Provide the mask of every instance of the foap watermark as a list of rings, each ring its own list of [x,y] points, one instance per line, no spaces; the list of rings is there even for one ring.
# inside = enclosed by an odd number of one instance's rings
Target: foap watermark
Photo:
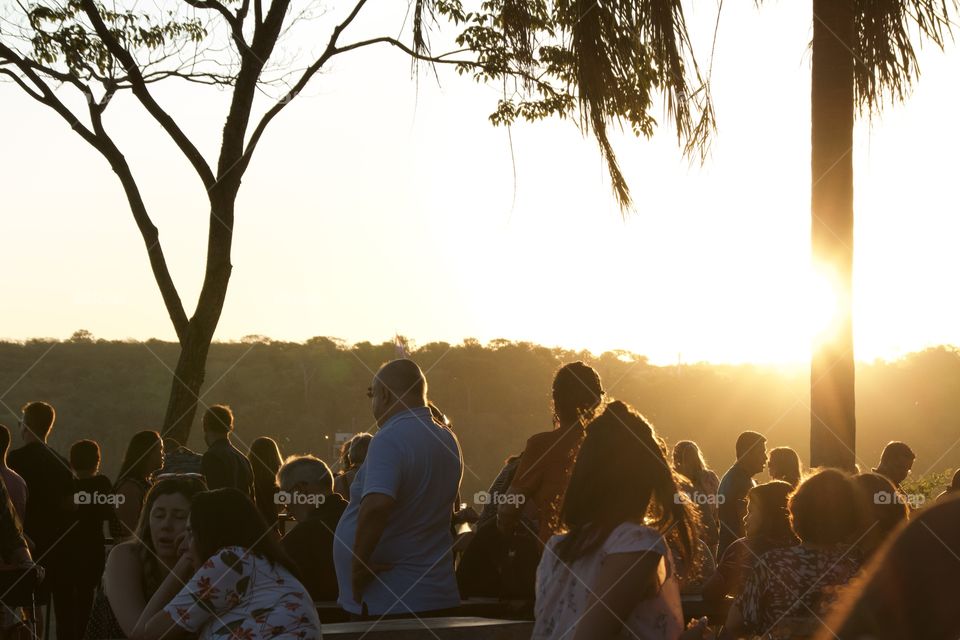
[[[906,494],[899,492],[878,491],[874,495],[874,504],[878,505],[901,504],[907,505],[911,508],[916,509],[923,505],[926,501],[926,496],[923,494]]]
[[[691,492],[679,492],[674,494],[674,500],[675,504],[681,504],[685,502],[691,503],[697,506],[719,506],[725,503],[725,496],[721,494],[707,493],[696,491]]]
[[[297,491],[290,492],[281,490],[276,492],[274,496],[274,503],[279,506],[302,505],[317,506],[324,504],[326,496],[322,494],[310,493],[305,493]]]
[[[106,505],[115,507],[125,503],[126,497],[122,494],[107,493],[82,491],[74,492],[74,503],[79,506],[90,505]]]
[[[492,493],[485,491],[479,491],[474,494],[474,500],[475,504],[482,505],[492,504],[497,506],[504,505],[520,506],[524,504],[526,500],[525,496],[521,494],[503,493]]]

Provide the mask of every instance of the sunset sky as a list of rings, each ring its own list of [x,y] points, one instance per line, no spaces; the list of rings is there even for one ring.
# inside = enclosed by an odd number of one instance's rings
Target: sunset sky
[[[725,3],[713,65],[713,91],[719,127],[704,166],[683,160],[669,125],[650,141],[618,134],[615,145],[638,206],[625,220],[617,208],[595,143],[568,122],[553,120],[512,128],[512,152],[507,130],[487,123],[499,92],[443,69],[411,79],[409,59],[384,45],[341,56],[271,125],[244,180],[237,211],[232,283],[216,339],[229,340],[255,333],[292,341],[320,335],[377,342],[401,332],[417,342],[504,338],[599,351],[618,347],[648,355],[654,362],[804,362],[809,356],[809,147],[810,1],[780,0],[755,9],[753,2]],[[3,222],[2,338],[66,337],[81,327],[102,338],[173,339],[174,333],[149,269],[146,253],[116,178],[103,159],[55,116],[6,83],[0,83],[0,210]],[[960,344],[958,148],[959,52],[952,44],[944,55],[929,45],[919,55],[923,75],[908,103],[888,109],[872,126],[862,119],[856,131],[856,346],[859,359],[887,358],[938,343]],[[107,122],[138,175],[188,313],[200,288],[206,243],[207,206],[200,182],[164,134],[125,95],[108,109]],[[225,93],[176,85],[155,93],[213,161],[226,107]],[[343,42],[399,32],[406,2],[371,0],[367,17],[352,25]],[[716,1],[697,0],[688,14],[701,66],[708,67]],[[349,6],[331,0],[328,12],[311,25],[318,48]]]

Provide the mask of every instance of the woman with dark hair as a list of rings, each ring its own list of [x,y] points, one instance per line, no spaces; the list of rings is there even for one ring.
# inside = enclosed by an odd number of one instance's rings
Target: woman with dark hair
[[[187,538],[181,546],[185,552],[147,605],[137,624],[134,640],[196,637],[207,640],[226,637],[247,640],[317,640],[321,639],[320,622],[309,594],[297,576],[297,569],[249,497],[234,487],[199,493],[192,500]]]
[[[768,452],[768,471],[772,480],[779,480],[789,483],[794,489],[798,486],[802,477],[802,465],[798,455],[794,450],[788,447],[777,447]]]
[[[684,479],[683,488],[699,511],[701,523],[700,537],[714,555],[716,555],[719,535],[717,495],[719,487],[719,479],[716,473],[708,467],[699,447],[694,441],[682,440],[675,445],[672,453],[674,468]]]
[[[851,541],[860,553],[861,562],[866,562],[884,542],[893,530],[908,518],[909,509],[901,494],[889,479],[877,473],[860,473],[852,479],[858,499],[858,527]]]
[[[271,437],[257,437],[251,444],[248,457],[253,473],[254,498],[256,505],[267,524],[276,529],[278,534],[282,533],[282,525],[279,518],[279,510],[275,495],[279,489],[276,476],[283,463],[282,457],[277,443]]]
[[[371,433],[363,432],[355,435],[344,444],[344,452],[341,458],[341,464],[344,465],[343,470],[334,480],[334,491],[344,497],[344,499],[349,499],[351,485],[359,467],[364,461],[371,441],[373,437]]]
[[[930,640],[954,640],[960,636],[960,619],[955,612],[960,598],[960,582],[957,578],[957,559],[960,555],[960,498],[952,498],[923,509],[915,514],[877,551],[855,588],[851,588],[820,630],[817,640],[901,640],[907,638]]]
[[[600,404],[604,394],[598,373],[585,363],[578,361],[562,366],[556,373],[552,387],[554,430],[533,435],[527,442],[511,486],[506,493],[515,497],[502,502],[498,508],[498,525],[504,533],[511,534],[521,521],[521,505],[525,505],[526,512],[538,523],[537,537],[544,544],[559,528],[559,511],[576,457],[584,438],[586,424],[590,421]]]
[[[800,540],[799,545],[769,551],[756,562],[753,572],[747,577],[740,595],[731,607],[722,638],[740,638],[746,635],[765,636],[789,633],[799,636],[809,635],[815,630],[817,621],[825,616],[836,599],[839,592],[859,570],[858,554],[848,545],[858,526],[855,490],[850,478],[837,469],[825,469],[805,479],[790,498],[789,507],[793,529]]]
[[[93,608],[84,636],[85,640],[113,639],[130,637],[147,602],[179,559],[177,542],[186,529],[191,499],[197,493],[207,488],[200,479],[184,477],[171,477],[159,481],[148,491],[135,535],[130,540],[114,546],[106,562],[102,584],[95,597]]]
[[[729,595],[735,596],[740,593],[745,578],[751,571],[757,559],[767,552],[772,550],[796,545],[799,541],[792,530],[788,508],[788,499],[794,488],[784,481],[772,481],[754,487],[747,493],[747,512],[744,522],[746,535],[732,543],[725,552],[718,565],[716,572],[705,583],[702,592],[704,599],[718,601]]]
[[[668,538],[672,539],[687,566],[696,566],[698,518],[691,502],[676,499],[679,490],[678,479],[665,457],[660,442],[647,420],[618,400],[610,404],[589,426],[570,478],[560,515],[568,533],[550,538],[537,571],[536,618],[532,639],[598,640],[628,636],[642,640],[700,637],[702,628],[685,633],[678,580]]]
[[[115,512],[116,518],[110,521],[110,533],[114,540],[118,542],[130,537],[135,530],[140,516],[145,497],[152,483],[153,473],[163,467],[163,447],[160,435],[155,431],[145,430],[134,434],[126,450],[117,479],[114,485],[114,492],[118,497]]]

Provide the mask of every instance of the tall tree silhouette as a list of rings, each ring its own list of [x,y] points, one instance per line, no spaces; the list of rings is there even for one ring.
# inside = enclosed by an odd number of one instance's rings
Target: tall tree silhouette
[[[477,11],[466,11],[459,0],[409,0],[411,18],[402,36],[369,36],[344,42],[344,34],[367,7],[367,0],[352,0],[331,32],[316,35],[315,41],[327,43],[320,54],[298,69],[278,59],[293,26],[304,14],[294,12],[291,0],[170,0],[145,10],[136,0],[40,0],[11,8],[0,25],[0,76],[61,117],[107,161],[119,180],[147,250],[152,272],[181,346],[162,427],[165,433],[185,442],[196,413],[210,345],[218,324],[230,281],[235,206],[243,176],[268,125],[334,57],[372,46],[388,45],[419,62],[453,66],[462,74],[503,87],[503,96],[491,118],[495,125],[554,116],[578,118],[584,130],[593,134],[608,165],[613,189],[622,207],[630,206],[630,195],[607,134],[607,125],[624,122],[638,135],[650,136],[656,123],[650,112],[655,94],[664,95],[680,141],[688,152],[703,149],[713,121],[708,95],[701,88],[678,0],[624,0],[600,3],[589,0],[486,0]],[[172,141],[195,172],[206,193],[209,222],[204,276],[193,314],[189,316],[169,271],[160,238],[134,172],[104,118],[114,96],[127,91]],[[174,80],[213,85],[228,91],[229,102],[215,163],[210,163],[170,112],[159,103],[154,86]],[[461,48],[436,55],[430,50],[431,30],[440,29]],[[276,94],[265,111],[254,109],[258,93]]]
[[[811,113],[811,237],[813,264],[831,281],[836,293],[836,305],[830,324],[817,339],[811,363],[811,465],[854,469],[855,462],[856,424],[852,292],[854,246],[853,129],[857,110],[870,116],[878,113],[886,100],[903,100],[919,75],[915,49],[919,38],[911,38],[911,31],[943,48],[950,31],[950,15],[957,7],[955,0],[813,0]]]

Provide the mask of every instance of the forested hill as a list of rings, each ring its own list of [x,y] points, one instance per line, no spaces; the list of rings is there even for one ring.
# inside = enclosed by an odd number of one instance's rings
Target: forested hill
[[[681,438],[699,442],[710,464],[721,473],[732,461],[735,435],[747,427],[767,434],[771,445],[790,445],[808,460],[808,371],[749,366],[690,365],[659,367],[624,351],[598,356],[499,340],[484,346],[472,339],[460,344],[433,343],[418,348],[410,355],[427,371],[431,398],[451,417],[465,454],[464,492],[486,488],[506,456],[519,451],[530,434],[550,428],[550,384],[553,372],[563,362],[581,358],[599,370],[609,396],[628,401],[646,415],[671,446]],[[211,349],[203,403],[230,403],[237,416],[237,437],[246,444],[259,435],[270,435],[279,441],[284,454],[311,451],[331,462],[335,433],[373,429],[366,391],[376,367],[397,355],[393,343],[351,345],[323,337],[300,344],[252,338],[236,343],[215,343]],[[160,426],[179,347],[171,343],[102,341],[80,332],[70,341],[33,340],[26,343],[0,343],[1,421],[14,431],[14,446],[18,446],[17,422],[20,405],[39,398],[54,403],[59,416],[51,444],[63,454],[77,438],[95,438],[104,449],[104,472],[115,475],[127,440],[137,430]],[[914,475],[960,466],[960,401],[960,350],[942,347],[910,355],[897,361],[859,365],[857,382],[858,454],[862,467],[874,466],[884,442],[904,438],[918,454]],[[195,426],[189,446],[202,451],[200,432]]]

